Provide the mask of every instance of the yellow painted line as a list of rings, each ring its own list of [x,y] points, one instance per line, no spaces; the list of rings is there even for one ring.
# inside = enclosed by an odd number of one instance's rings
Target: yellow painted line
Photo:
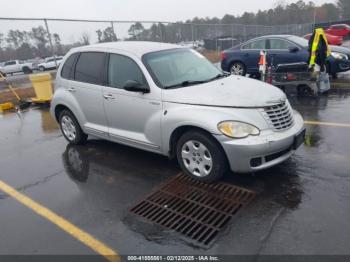
[[[350,129],[350,124],[337,123],[327,122],[311,121],[304,121],[304,124],[309,125],[322,125],[327,126],[344,127],[349,127]]]
[[[0,180],[0,189],[4,192],[18,201],[36,213],[45,218],[87,246],[99,254],[105,257],[108,261],[113,262],[120,262],[121,260],[117,252],[113,250],[100,241],[96,239],[88,233],[82,230],[68,221],[62,217],[56,214],[52,211],[31,199]]]

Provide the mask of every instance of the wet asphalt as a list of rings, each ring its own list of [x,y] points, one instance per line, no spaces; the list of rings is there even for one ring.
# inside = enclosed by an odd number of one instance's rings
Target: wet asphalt
[[[129,216],[128,209],[146,196],[159,185],[180,172],[177,164],[164,157],[93,138],[85,146],[68,146],[47,108],[29,109],[21,114],[9,113],[0,115],[0,179],[68,220],[114,249],[121,255],[190,254],[211,254],[215,255],[236,254],[350,254],[350,127],[308,125],[306,141],[291,159],[276,167],[259,173],[246,175],[228,174],[224,181],[253,190],[257,193],[256,199],[232,218],[210,249],[202,249],[194,247],[172,235],[149,227],[143,228],[125,220]],[[96,254],[92,250],[12,198],[0,191],[0,254]],[[292,104],[307,120],[350,124],[350,83],[348,88],[340,88],[320,97],[299,97],[291,92],[289,98]]]

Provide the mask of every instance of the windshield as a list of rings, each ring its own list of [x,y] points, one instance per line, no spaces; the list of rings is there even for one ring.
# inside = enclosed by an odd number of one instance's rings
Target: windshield
[[[292,36],[288,37],[289,40],[293,42],[302,47],[308,47],[308,40],[305,39],[301,37],[295,36]]]
[[[187,86],[211,81],[225,75],[222,72],[203,56],[194,50],[185,48],[180,48],[178,49],[166,50],[147,54],[143,56],[143,61],[157,84],[164,88]]]

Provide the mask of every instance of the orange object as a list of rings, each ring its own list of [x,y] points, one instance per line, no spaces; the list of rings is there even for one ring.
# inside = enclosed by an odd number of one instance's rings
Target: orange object
[[[266,64],[266,58],[264,52],[261,52],[260,54],[259,65],[261,66]]]

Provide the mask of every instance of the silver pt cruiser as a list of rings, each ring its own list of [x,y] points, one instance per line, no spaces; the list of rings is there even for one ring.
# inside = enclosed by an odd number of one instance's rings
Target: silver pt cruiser
[[[275,87],[258,81],[238,76],[226,75],[200,54],[193,50],[172,44],[145,42],[119,42],[86,46],[73,49],[66,55],[57,73],[55,92],[51,107],[52,114],[58,121],[64,136],[70,144],[83,144],[90,135],[171,157],[176,157],[183,171],[198,180],[211,181],[219,179],[229,169],[235,172],[246,173],[268,168],[288,159],[303,142],[305,133],[302,116],[292,109],[284,93]]]

